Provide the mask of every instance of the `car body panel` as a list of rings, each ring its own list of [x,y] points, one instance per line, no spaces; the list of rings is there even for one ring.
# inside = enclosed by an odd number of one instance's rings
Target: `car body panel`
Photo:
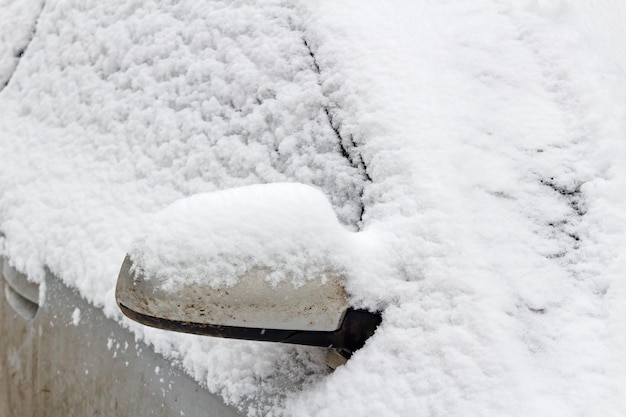
[[[18,315],[4,297],[0,297],[0,333],[2,337],[0,350],[0,417],[27,416],[164,416],[239,416],[238,411],[224,404],[221,398],[209,392],[142,342],[135,340],[135,335],[104,315],[103,311],[86,302],[73,290],[64,285],[58,278],[48,273],[45,279],[45,295],[34,319],[29,321]]]

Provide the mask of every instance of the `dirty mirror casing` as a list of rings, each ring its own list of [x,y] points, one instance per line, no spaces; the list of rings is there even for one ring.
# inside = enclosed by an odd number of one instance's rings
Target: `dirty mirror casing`
[[[116,291],[116,296],[119,307],[126,316],[142,324],[166,330],[219,337],[318,346],[336,349],[346,356],[362,347],[381,322],[380,314],[351,308],[339,279],[326,279],[323,284],[314,280],[308,283],[306,288],[295,288],[288,283],[278,289],[263,280],[263,270],[254,271],[240,281],[244,283],[234,288],[219,289],[198,285],[165,290],[158,279],[146,279],[134,268],[131,259],[127,256],[120,271]]]

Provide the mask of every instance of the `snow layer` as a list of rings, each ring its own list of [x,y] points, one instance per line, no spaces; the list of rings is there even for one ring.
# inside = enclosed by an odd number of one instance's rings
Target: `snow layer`
[[[4,88],[9,81],[16,67],[19,60],[24,53],[27,46],[35,33],[37,20],[43,6],[43,0],[30,0],[26,1],[14,0],[0,0],[0,9],[2,12],[0,16],[0,91]]]
[[[623,416],[626,412],[626,368],[621,358],[626,347],[626,177],[626,43],[626,5],[616,0],[590,2],[540,1],[400,1],[392,3],[348,0],[305,4],[238,2],[47,2],[37,24],[37,32],[0,97],[0,226],[3,254],[33,279],[41,278],[44,265],[112,317],[122,320],[112,298],[116,272],[133,239],[150,225],[154,214],[181,197],[254,183],[296,181],[316,185],[327,194],[340,221],[357,232],[347,288],[356,306],[384,309],[382,327],[346,365],[328,375],[318,349],[203,338],[156,331],[125,323],[202,383],[251,415],[480,416]]]
[[[274,285],[286,280],[297,287],[312,279],[325,279],[327,273],[332,271],[342,274],[346,268],[339,259],[353,251],[349,245],[350,235],[338,222],[330,204],[322,192],[301,184],[275,183],[264,185],[254,185],[209,193],[198,194],[174,203],[155,215],[149,226],[140,232],[129,251],[133,264],[148,279],[159,279],[163,288],[174,289],[186,284],[208,285],[213,288],[232,287],[247,273],[259,268],[268,271],[265,280]]]
[[[366,187],[365,231],[378,231],[394,248],[397,273],[376,282],[353,283],[365,298],[378,297],[391,301],[385,312],[383,326],[370,342],[348,365],[312,389],[290,400],[289,409],[293,415],[455,415],[560,415],[623,415],[626,411],[625,372],[620,358],[626,334],[624,307],[624,199],[624,79],[626,54],[611,45],[622,44],[624,31],[618,22],[626,17],[626,7],[617,2],[601,2],[585,7],[559,2],[520,2],[515,5],[495,2],[407,2],[388,4],[355,2],[327,3],[314,15],[331,29],[312,41],[320,67],[339,66],[339,74],[322,72],[325,90],[334,95],[344,110],[341,133],[352,132],[364,146],[363,153],[373,183]]]

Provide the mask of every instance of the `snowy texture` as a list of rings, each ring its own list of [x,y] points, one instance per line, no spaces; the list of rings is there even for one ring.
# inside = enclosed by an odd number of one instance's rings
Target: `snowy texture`
[[[298,390],[326,374],[320,350],[182,336],[145,329],[123,320],[114,300],[114,287],[120,265],[134,238],[149,224],[153,214],[177,200],[194,194],[257,183],[293,181],[316,185],[327,194],[339,219],[347,226],[356,230],[362,209],[360,197],[365,179],[361,169],[341,151],[342,147],[327,114],[328,99],[321,92],[318,69],[303,38],[302,14],[294,7],[277,2],[145,2],[47,2],[37,24],[37,31],[0,98],[0,147],[3,156],[0,171],[0,223],[2,251],[19,270],[40,281],[45,266],[107,314],[123,322],[166,356],[175,360],[204,385],[232,403],[255,410],[269,410],[282,402],[287,392]]]
[[[365,189],[365,231],[380,231],[397,255],[389,260],[398,272],[379,281],[358,283],[359,292],[367,299],[383,298],[393,302],[385,311],[383,326],[366,347],[342,369],[315,388],[292,399],[289,406],[292,415],[563,415],[624,415],[625,373],[619,357],[624,348],[624,266],[624,150],[624,52],[608,45],[622,42],[624,31],[618,21],[626,17],[626,8],[618,2],[602,2],[586,8],[561,2],[523,3],[520,7],[483,1],[469,3],[405,2],[393,6],[355,2],[328,3],[315,14],[331,30],[312,32],[318,37],[312,42],[320,67],[339,65],[340,75],[322,72],[325,90],[336,97],[342,108],[342,134],[352,133],[364,146],[363,155],[373,183]]]
[[[326,99],[321,93],[314,63],[297,27],[298,16],[292,8],[267,3],[261,6],[243,2],[228,6],[215,2],[200,6],[194,3],[157,4],[141,2],[105,5],[63,2],[47,4],[39,21],[37,34],[3,95],[2,146],[5,157],[0,175],[3,191],[2,231],[8,236],[6,251],[18,267],[33,276],[41,276],[43,263],[99,305],[111,306],[116,268],[146,217],[180,198],[198,193],[253,183],[293,180],[317,185],[327,192],[341,220],[351,226],[359,221],[362,177],[343,155],[324,109]]]
[[[20,59],[24,54],[29,43],[35,34],[37,19],[43,7],[43,0],[0,0],[0,91],[7,85]]]
[[[2,253],[31,278],[41,277],[45,265],[111,316],[121,319],[112,299],[116,273],[133,239],[149,228],[155,213],[177,200],[191,195],[256,183],[296,181],[317,186],[329,197],[338,218],[354,231],[347,288],[356,306],[384,309],[383,324],[362,350],[335,372],[327,375],[318,349],[173,335],[123,322],[202,383],[251,415],[343,416],[502,416],[625,416],[626,372],[622,357],[626,347],[626,142],[626,6],[622,1],[570,2],[555,0],[416,2],[345,1],[292,4],[285,2],[81,2],[48,2],[39,18],[36,33],[0,98],[0,224]]]
[[[352,252],[347,244],[349,232],[341,227],[327,199],[322,192],[301,184],[278,183],[265,185],[254,185],[210,193],[200,194],[178,201],[155,215],[148,227],[140,233],[128,252],[135,266],[148,279],[159,278],[165,288],[174,288],[186,284],[204,284],[214,288],[235,286],[242,275],[257,269],[267,270],[266,280],[274,286],[282,281],[289,281],[296,287],[311,279],[322,278],[330,271],[342,272],[344,268],[338,260],[344,254]]]
[[[71,324],[77,327],[80,322],[81,318],[81,311],[79,308],[75,308],[71,316]]]

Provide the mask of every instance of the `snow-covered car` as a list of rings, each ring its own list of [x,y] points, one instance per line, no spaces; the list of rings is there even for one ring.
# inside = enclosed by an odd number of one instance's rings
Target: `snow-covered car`
[[[3,295],[0,300],[0,416],[57,415],[438,416],[626,416],[625,316],[626,277],[626,77],[626,5],[619,1],[396,1],[186,1],[0,0],[0,247]],[[344,338],[306,345],[213,337],[162,330],[285,341],[283,331],[328,337],[356,310],[373,320],[350,346]],[[350,359],[333,371],[326,365],[329,346]]]

